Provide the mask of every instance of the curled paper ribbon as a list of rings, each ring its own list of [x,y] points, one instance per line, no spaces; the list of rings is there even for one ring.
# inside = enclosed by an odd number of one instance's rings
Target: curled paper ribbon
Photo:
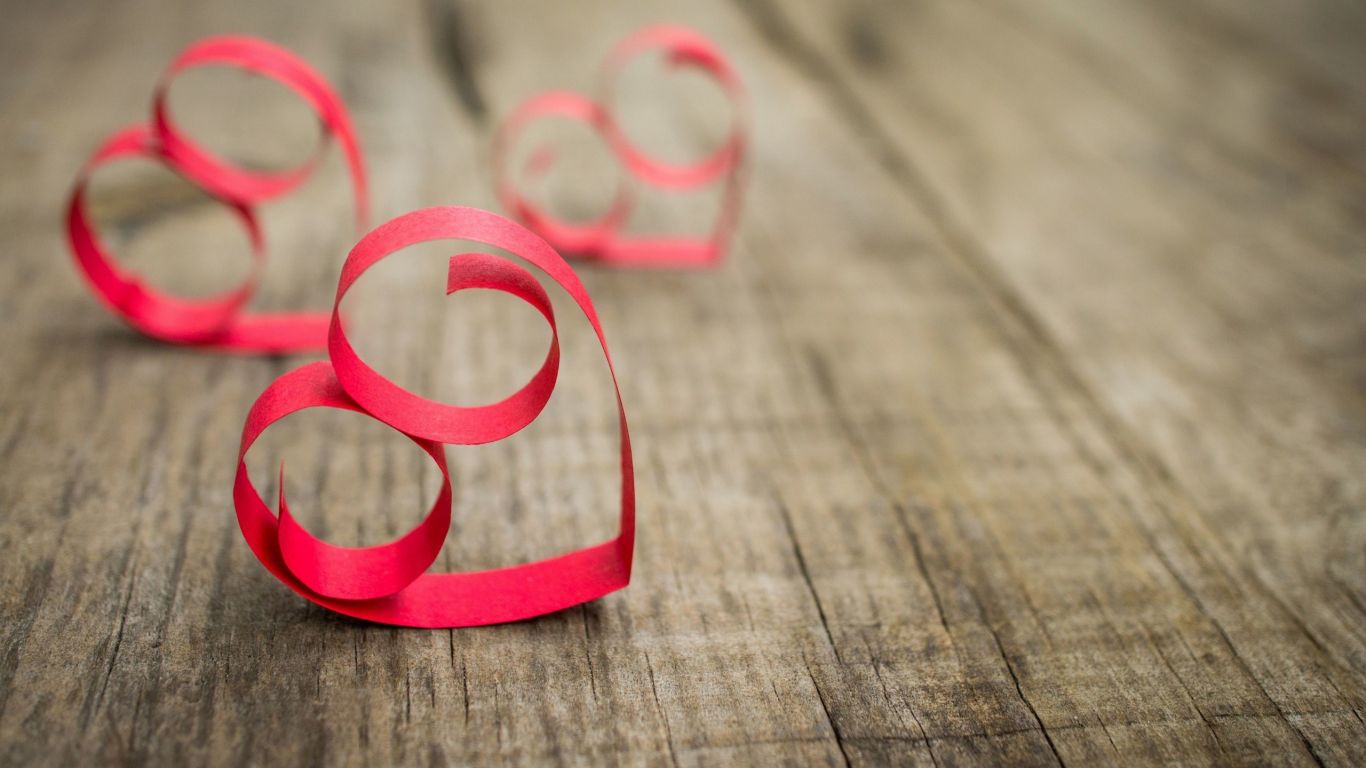
[[[592,301],[569,265],[542,239],[516,223],[480,209],[435,206],[388,221],[363,237],[348,255],[341,274],[328,339],[331,360],[309,364],[281,376],[262,393],[246,417],[234,489],[234,503],[241,531],[260,562],[287,586],[318,605],[352,617],[391,625],[446,628],[509,622],[549,613],[592,600],[626,586],[630,579],[635,531],[634,475],[627,421],[608,347]],[[426,573],[438,555],[450,526],[451,481],[441,444],[483,444],[507,437],[533,421],[546,405],[558,374],[559,344],[553,307],[543,287],[529,271],[501,257],[480,253],[455,255],[449,261],[447,293],[476,288],[508,292],[536,308],[552,331],[551,347],[540,370],[517,392],[496,404],[461,408],[428,400],[397,386],[364,363],[344,334],[338,307],[349,289],[373,264],[408,246],[445,238],[475,241],[506,250],[544,271],[573,298],[595,331],[614,384],[619,420],[621,487],[619,533],[606,542],[547,559],[501,569],[456,573]],[[442,475],[442,488],[431,510],[412,530],[388,544],[366,547],[339,547],[316,538],[292,517],[285,499],[283,466],[280,477],[279,517],[272,513],[250,480],[244,456],[260,434],[283,416],[314,406],[362,412],[404,433],[432,457]]]
[[[144,334],[163,341],[229,351],[275,353],[323,348],[330,320],[326,312],[249,313],[242,310],[258,283],[265,257],[263,236],[252,206],[285,193],[302,183],[315,167],[323,146],[302,166],[282,172],[257,172],[237,167],[211,153],[184,134],[171,117],[167,99],[170,84],[178,73],[200,66],[231,66],[269,77],[300,95],[318,115],[324,139],[334,137],[343,149],[353,185],[358,229],[364,227],[368,212],[368,190],[360,149],[346,107],[325,80],[305,62],[282,47],[259,39],[244,37],[215,37],[192,44],[172,62],[156,87],[150,124],[129,126],[113,134],[98,148],[80,172],[70,198],[67,215],[68,238],[74,258],[98,297],[115,313]],[[97,234],[87,211],[86,194],[91,174],[114,159],[144,157],[164,163],[232,209],[247,229],[252,249],[252,267],[243,282],[232,290],[202,299],[185,299],[157,290],[121,268]]]
[[[495,182],[500,202],[515,216],[561,251],[612,264],[671,267],[711,265],[722,258],[738,218],[744,178],[743,167],[748,121],[745,95],[737,74],[715,45],[694,30],[674,25],[644,27],[617,45],[607,56],[601,73],[602,102],[568,91],[551,91],[536,96],[521,104],[499,128],[493,145]],[[632,179],[658,188],[693,189],[724,177],[720,210],[712,230],[705,237],[632,235],[622,232],[634,203],[629,186],[623,183],[608,211],[593,221],[578,223],[557,218],[523,194],[509,165],[511,146],[530,124],[546,118],[560,118],[586,123],[600,136]],[[633,144],[623,132],[610,107],[617,78],[633,58],[660,49],[671,66],[694,66],[712,77],[722,88],[734,111],[732,129],[725,143],[708,156],[689,164],[672,164],[653,157]],[[554,159],[547,148],[533,152],[522,172],[531,175],[542,173]]]

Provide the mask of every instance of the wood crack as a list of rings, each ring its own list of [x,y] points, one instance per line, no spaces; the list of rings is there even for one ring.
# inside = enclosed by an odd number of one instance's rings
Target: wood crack
[[[826,697],[815,677],[811,669],[809,660],[802,656],[808,677],[816,693],[827,722],[831,730],[832,736],[843,758],[845,766],[850,766],[851,763],[848,752],[838,726],[837,726],[833,717]]]
[[[644,657],[646,661],[654,704],[665,730],[666,742],[668,747],[671,763],[677,767],[678,761],[673,739],[672,732],[668,717],[659,698],[658,688],[654,668],[648,652],[644,652]]]
[[[471,31],[468,12],[455,2],[437,2],[430,0],[426,4],[430,23],[432,46],[441,64],[441,70],[464,112],[477,124],[483,125],[489,120],[486,102],[475,73],[473,47],[475,33]]]

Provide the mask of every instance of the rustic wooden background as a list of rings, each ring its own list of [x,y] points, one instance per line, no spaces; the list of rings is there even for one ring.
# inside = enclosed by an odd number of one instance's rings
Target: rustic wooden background
[[[1361,765],[1366,751],[1366,6],[1346,0],[1036,1],[569,3],[54,2],[8,2],[0,28],[0,322],[0,760],[9,765],[157,764],[1064,764],[1133,763]],[[512,626],[452,631],[406,631],[345,621],[292,595],[257,564],[238,534],[229,499],[236,441],[247,406],[273,377],[306,359],[227,358],[145,342],[101,310],[78,278],[61,237],[61,206],[78,165],[106,133],[143,116],[159,69],[189,40],[221,31],[262,34],[298,50],[338,85],[358,120],[380,219],[439,202],[495,207],[487,166],[492,128],[518,101],[545,87],[589,88],[600,55],[638,24],[690,22],[729,50],[749,86],[755,119],[752,186],[731,259],[705,273],[582,270],[615,348],[637,445],[641,526],[634,584],[596,604]],[[458,513],[443,568],[509,564],[598,540],[612,531],[616,482],[611,394],[585,323],[569,320],[561,387],[543,419],[504,444],[452,450]],[[464,403],[493,400],[533,372],[548,337],[533,312],[499,296],[442,297],[443,247],[387,262],[357,288],[358,346],[399,382]],[[288,460],[292,496],[311,526],[341,543],[378,542],[412,524],[433,494],[434,473],[410,443],[360,416],[306,412],[268,434],[251,467],[267,491],[275,461]],[[168,172],[134,162],[97,177],[95,211],[118,250],[163,285],[203,292],[242,273],[242,240],[223,211]],[[326,308],[353,230],[342,166],[332,150],[316,180],[264,211],[272,258],[260,306]],[[306,154],[313,135],[306,111],[281,90],[230,72],[189,73],[173,96],[188,124],[251,162],[277,164]],[[703,82],[652,80],[648,68],[621,104],[641,140],[672,158],[696,154],[725,130],[725,108]],[[610,194],[612,179],[586,138],[564,129],[565,163],[547,194],[582,215]],[[695,226],[709,215],[707,198],[646,201],[641,226]]]

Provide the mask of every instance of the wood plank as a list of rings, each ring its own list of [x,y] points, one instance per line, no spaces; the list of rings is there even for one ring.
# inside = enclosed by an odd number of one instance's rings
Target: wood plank
[[[1081,62],[1041,41],[1086,35],[1072,9],[737,5],[335,4],[324,20],[307,4],[176,7],[140,0],[58,21],[59,8],[22,5],[1,34],[0,97],[0,159],[21,184],[0,186],[0,213],[13,247],[0,307],[13,339],[0,352],[0,580],[0,760],[11,764],[148,763],[1012,764],[1358,762],[1362,754],[1360,469],[1363,465],[1351,298],[1363,275],[1342,244],[1359,235],[1352,167],[1334,170],[1303,148],[1282,151],[1262,125],[1199,119],[1198,99],[1166,72],[1152,74],[1140,109],[1113,93],[1134,52],[1156,39],[1194,62],[1207,55],[1236,73],[1239,53],[1207,31],[1181,32],[1161,10],[1132,39]],[[699,26],[733,54],[751,88],[756,118],[753,187],[733,258],[701,275],[583,269],[617,357],[636,442],[642,516],[636,578],[630,589],[578,610],[510,626],[443,632],[396,630],[338,619],[278,586],[241,544],[229,507],[232,455],[245,408],[271,378],[302,360],[225,359],[141,342],[101,312],[72,275],[54,225],[74,165],[106,131],[138,116],[156,71],[180,45],[207,32],[254,31],[298,49],[338,84],[358,118],[380,218],[441,201],[493,206],[486,155],[495,119],[537,89],[587,86],[599,55],[636,25],[671,17]],[[485,567],[537,557],[609,534],[615,512],[613,403],[586,324],[567,320],[560,387],[542,419],[504,444],[451,450],[458,516],[443,568]],[[442,248],[425,248],[366,277],[352,305],[360,350],[403,384],[463,403],[496,398],[530,374],[547,338],[530,312],[495,297],[442,297]],[[434,473],[405,440],[356,416],[305,413],[270,434],[251,464],[264,486],[282,457],[305,522],[341,543],[376,542],[403,529],[434,493]],[[212,205],[161,174],[108,178],[99,210],[137,262],[187,286],[211,279],[186,265],[235,257]],[[261,304],[324,307],[351,232],[342,167],[332,155],[317,180],[267,211],[272,260]],[[1197,121],[1206,181],[1172,192],[1132,148],[1179,120]],[[240,107],[191,102],[256,161],[277,162],[301,147],[297,104],[264,97],[251,113],[288,134],[278,155],[230,124]],[[718,135],[718,116],[691,104],[681,113],[632,111],[633,125],[665,152],[693,152]],[[1310,189],[1308,201],[1274,222],[1219,195],[1265,193],[1261,162]],[[1266,239],[1256,263],[1185,268],[1203,241],[1241,228],[1239,244]],[[641,226],[704,221],[711,199],[649,200]],[[570,177],[554,190],[556,202],[586,210],[612,180]],[[883,61],[870,66],[844,43],[855,18],[883,41]],[[1086,218],[1096,178],[1133,206]],[[1095,30],[1130,29],[1123,10],[1096,10]],[[1298,65],[1298,77],[1320,78],[1335,49]],[[1169,207],[1192,206],[1209,222],[1194,232]],[[1123,249],[1086,251],[1099,238],[1127,233]],[[1268,67],[1245,87],[1284,88]],[[1255,312],[1272,312],[1285,326],[1254,329]]]
[[[956,250],[1044,345],[1041,364],[1054,366],[1092,403],[1112,441],[1138,463],[1143,484],[1158,491],[1191,542],[1210,542],[1218,600],[1199,594],[1207,577],[1177,561],[1176,567],[1240,654],[1249,653],[1254,677],[1271,677],[1266,692],[1282,712],[1321,711],[1339,738],[1361,739],[1360,483],[1361,445],[1341,431],[1342,419],[1359,419],[1360,399],[1349,383],[1359,374],[1319,360],[1347,360],[1362,287],[1358,253],[1360,176],[1323,172],[1321,160],[1271,144],[1250,157],[1221,145],[1229,126],[1216,118],[1200,131],[1183,131],[1190,113],[1128,98],[1120,73],[1139,70],[1138,46],[1113,45],[1088,59],[1017,22],[1032,11],[965,4],[922,4],[914,14],[893,14],[888,6],[791,10],[794,20],[767,4],[747,4],[754,22],[787,45],[789,58],[826,84],[831,101],[855,116],[958,246]],[[1115,11],[1121,20],[1100,24],[1095,50],[1141,11]],[[1275,89],[1284,83],[1253,71],[1240,88]],[[1300,199],[1273,188],[1288,173]],[[1185,108],[1203,98],[1187,89]],[[1280,640],[1267,646],[1268,626]]]

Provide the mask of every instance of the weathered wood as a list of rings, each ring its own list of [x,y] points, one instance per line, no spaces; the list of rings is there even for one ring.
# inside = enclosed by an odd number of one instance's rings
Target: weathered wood
[[[1362,748],[1360,675],[1363,656],[1360,583],[1362,507],[1361,443],[1334,439],[1344,411],[1361,413],[1351,364],[1326,369],[1315,357],[1350,358],[1363,290],[1359,256],[1336,235],[1359,229],[1362,180],[1349,156],[1360,132],[1328,138],[1360,109],[1360,85],[1321,76],[1321,92],[1357,94],[1318,104],[1310,115],[1255,112],[1203,89],[1204,80],[1145,84],[1157,44],[1130,44],[1124,33],[1146,28],[1125,18],[1153,11],[1117,7],[1098,38],[1062,46],[1057,20],[1029,8],[945,4],[909,17],[884,14],[866,44],[887,57],[871,66],[840,53],[836,19],[816,13],[783,33],[830,63],[828,87],[867,116],[867,131],[900,161],[904,180],[937,215],[960,255],[1021,321],[1034,328],[1032,357],[1068,382],[1133,469],[1184,539],[1198,543],[1208,566],[1171,552],[1164,559],[1233,651],[1231,674],[1257,679],[1262,697],[1293,725],[1286,746],[1301,742],[1315,754],[1349,756]],[[1247,52],[1191,43],[1177,31],[1181,20],[1155,19],[1165,44],[1192,64],[1236,79],[1238,94],[1259,106],[1282,103],[1313,71],[1268,77],[1266,67],[1234,69],[1225,60],[1246,64]],[[1308,123],[1348,154],[1337,163],[1267,129],[1268,124]],[[752,11],[772,26],[785,20],[756,6]],[[1185,127],[1206,111],[1215,115],[1193,131]],[[1015,205],[1024,197],[1040,200],[1041,209]],[[983,169],[984,178],[961,173],[967,167]]]
[[[11,4],[0,32],[0,157],[12,183],[0,186],[7,278],[0,288],[0,547],[0,759],[8,764],[145,763],[1013,764],[1208,763],[1359,764],[1366,756],[1366,411],[1361,400],[1364,270],[1362,13],[1346,4],[1157,3],[903,3],[483,4],[241,4],[182,8],[138,0],[68,16],[50,4]],[[613,344],[636,440],[642,516],[636,578],[630,589],[576,611],[510,626],[448,632],[394,630],[342,620],[293,596],[260,568],[239,538],[228,498],[237,436],[247,405],[274,376],[304,359],[221,358],[142,342],[96,307],[68,266],[58,218],[71,174],[103,134],[141,116],[159,68],[185,41],[224,30],[263,34],[300,51],[337,83],[358,118],[380,218],[437,202],[493,206],[487,149],[497,117],[544,87],[589,88],[599,56],[636,25],[672,18],[699,26],[731,52],[751,88],[755,120],[753,184],[732,258],[710,273],[582,270]],[[561,385],[542,419],[503,444],[451,450],[458,509],[443,568],[487,567],[541,556],[608,535],[614,522],[615,432],[610,391],[585,323],[566,321]],[[497,297],[442,297],[441,248],[422,248],[367,275],[351,301],[360,351],[402,384],[462,403],[498,398],[532,373],[548,337],[532,312]],[[407,441],[357,416],[305,413],[269,433],[250,464],[265,490],[281,457],[305,522],[340,543],[379,542],[412,522],[434,491],[434,474]],[[241,244],[213,205],[164,173],[110,170],[95,199],[101,222],[133,259],[177,287],[202,288],[237,273]],[[341,163],[331,155],[317,180],[266,211],[271,258],[261,305],[326,307],[352,230]],[[266,164],[306,153],[309,125],[289,97],[223,77],[220,105],[184,89],[183,108],[219,145]],[[632,126],[663,151],[688,155],[716,138],[725,121],[693,103],[679,114],[631,109]],[[649,199],[642,225],[700,223],[712,200]],[[590,210],[612,179],[563,177],[551,196],[568,210]]]

